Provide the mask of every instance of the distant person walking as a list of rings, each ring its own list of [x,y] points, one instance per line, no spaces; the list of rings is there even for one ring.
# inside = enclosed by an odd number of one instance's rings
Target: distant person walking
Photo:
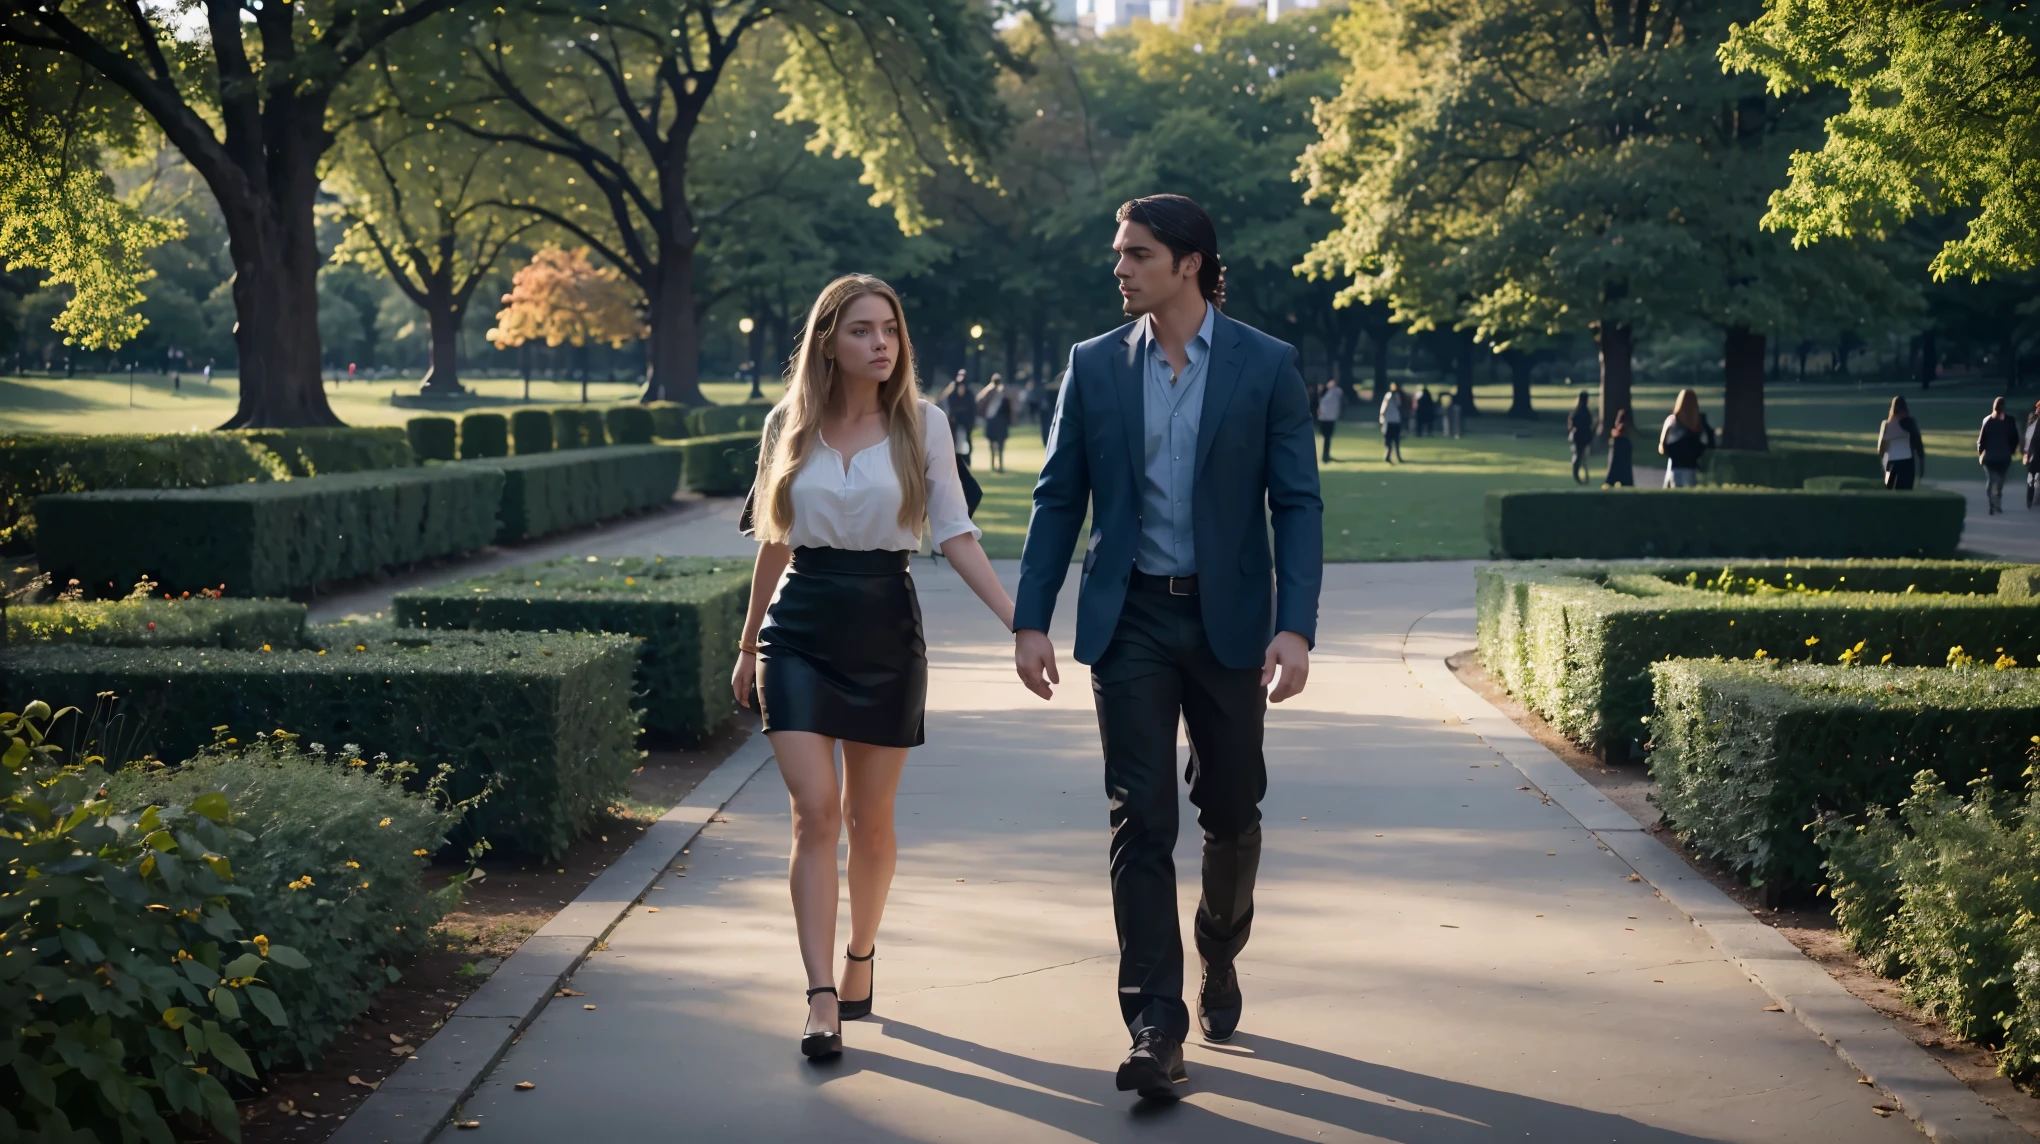
[[[1633,442],[1633,425],[1628,408],[1621,408],[1617,413],[1610,431],[1608,464],[1603,487],[1634,487],[1634,479],[1632,458]]]
[[[1014,415],[1014,398],[1000,374],[994,373],[986,387],[977,395],[978,408],[984,419],[984,431],[988,443],[992,470],[996,472],[1004,472],[1003,456]]]
[[[1914,487],[1916,476],[1923,473],[1924,459],[1923,443],[1917,422],[1910,416],[1905,398],[1896,395],[1892,401],[1887,418],[1881,425],[1878,447],[1880,462],[1885,473],[1885,488],[1893,490],[1909,490]]]
[[[1420,437],[1428,435],[1434,431],[1437,409],[1437,403],[1427,386],[1422,386],[1416,399],[1415,412],[1415,434]]]
[[[944,397],[944,410],[949,420],[954,442],[954,449],[959,463],[964,469],[969,469],[972,450],[972,432],[977,421],[978,409],[977,401],[967,382],[967,370],[957,370],[954,380]]]
[[[1030,412],[1035,416],[1043,444],[1047,446],[1052,428],[1060,381],[1059,377],[1057,384],[1052,386],[1039,384],[1034,385],[1027,404]]]
[[[1578,393],[1577,402],[1567,419],[1568,439],[1572,451],[1571,474],[1576,483],[1583,484],[1587,482],[1589,453],[1594,436],[1594,421],[1587,391],[1583,390]]]
[[[1395,463],[1402,460],[1400,444],[1405,419],[1404,414],[1403,396],[1398,383],[1390,383],[1389,391],[1381,399],[1378,417],[1384,441],[1384,463]]]
[[[1681,390],[1675,401],[1673,412],[1667,417],[1661,430],[1658,452],[1668,458],[1663,488],[1690,488],[1698,484],[1698,464],[1705,451],[1715,445],[1714,431],[1701,412],[1696,391],[1688,388]]]
[[[1343,392],[1336,380],[1327,380],[1315,402],[1315,415],[1318,431],[1322,439],[1322,463],[1331,463],[1334,459],[1331,451],[1333,438],[1343,409]]]
[[[1999,397],[1994,399],[1991,413],[1982,422],[1977,440],[1978,461],[1985,468],[1989,515],[2002,514],[2002,492],[2012,458],[2020,452],[2021,436],[2017,423],[2005,412],[2005,398]]]
[[[2034,409],[2028,416],[2022,434],[2022,453],[2026,471],[2026,505],[2030,511],[2035,505],[2036,493],[2040,493],[2040,402],[2036,402]]]

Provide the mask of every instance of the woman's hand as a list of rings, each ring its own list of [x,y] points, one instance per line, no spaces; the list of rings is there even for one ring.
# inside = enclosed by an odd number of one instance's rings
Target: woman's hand
[[[748,651],[740,651],[732,675],[731,681],[735,699],[739,706],[748,709],[751,705],[751,696],[755,685],[757,661],[756,653]]]

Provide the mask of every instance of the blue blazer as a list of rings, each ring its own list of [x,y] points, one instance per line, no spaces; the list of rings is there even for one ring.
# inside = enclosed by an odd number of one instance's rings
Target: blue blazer
[[[1314,645],[1322,566],[1322,506],[1311,417],[1294,347],[1219,313],[1215,318],[1197,443],[1192,512],[1201,609],[1207,639],[1216,658],[1229,668],[1258,668],[1275,631],[1294,631]],[[1103,656],[1115,632],[1134,564],[1141,518],[1144,442],[1143,364],[1135,360],[1138,324],[1132,323],[1072,348],[1023,551],[1014,627],[1047,631],[1087,508],[1092,522],[1079,599],[1075,658],[1088,665]]]

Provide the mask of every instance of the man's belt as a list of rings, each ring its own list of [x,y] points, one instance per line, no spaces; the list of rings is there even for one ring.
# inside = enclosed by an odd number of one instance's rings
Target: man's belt
[[[1163,576],[1147,574],[1136,569],[1130,573],[1129,587],[1142,590],[1161,592],[1176,596],[1196,596],[1199,592],[1197,575],[1183,576]]]

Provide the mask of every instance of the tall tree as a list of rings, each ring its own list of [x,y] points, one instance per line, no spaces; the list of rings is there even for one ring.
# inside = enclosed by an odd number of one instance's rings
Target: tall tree
[[[526,266],[514,273],[511,292],[502,297],[503,305],[486,337],[498,348],[515,348],[541,339],[549,346],[568,344],[583,352],[589,344],[605,342],[617,349],[645,333],[638,315],[640,304],[632,287],[614,267],[594,267],[586,249],[565,250],[551,245],[541,248]],[[584,352],[578,354],[583,402],[587,400],[588,369]]]
[[[391,6],[387,0],[307,0],[260,3],[243,0],[192,0],[188,4],[152,5],[130,0],[11,0],[0,8],[0,41],[72,55],[133,99],[206,182],[218,204],[230,238],[241,384],[239,408],[226,427],[337,425],[321,384],[316,278],[321,262],[314,213],[321,160],[335,138],[328,114],[335,96],[356,66],[393,37],[459,2],[455,0],[420,0]],[[173,22],[200,16],[204,27],[181,33]]]
[[[644,294],[651,331],[644,398],[699,402],[696,252],[705,227],[719,224],[743,201],[701,202],[691,188],[693,140],[730,61],[749,36],[770,24],[785,34],[788,53],[777,75],[790,96],[784,116],[813,125],[811,148],[859,157],[873,204],[890,207],[902,229],[927,226],[917,191],[940,166],[955,165],[976,172],[1006,125],[993,81],[1006,49],[992,28],[997,9],[979,0],[652,0],[621,6],[585,0],[542,0],[475,19],[465,60],[473,102],[447,114],[448,123],[481,139],[519,144],[550,158],[567,180],[555,191],[508,200],[576,237],[620,270]]]

